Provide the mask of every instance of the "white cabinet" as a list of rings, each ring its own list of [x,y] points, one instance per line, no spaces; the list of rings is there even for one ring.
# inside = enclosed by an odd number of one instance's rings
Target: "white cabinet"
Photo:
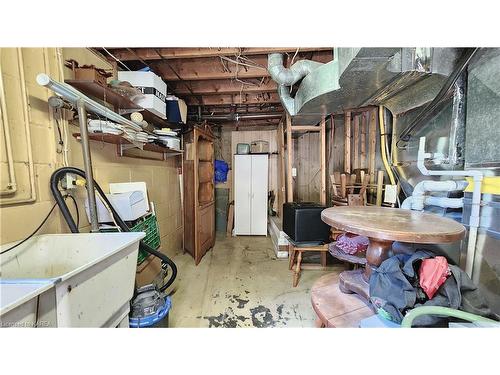
[[[268,194],[268,155],[258,154],[248,154],[246,155],[235,155],[233,168],[234,174],[234,204],[235,210],[234,235],[267,235],[267,216]]]

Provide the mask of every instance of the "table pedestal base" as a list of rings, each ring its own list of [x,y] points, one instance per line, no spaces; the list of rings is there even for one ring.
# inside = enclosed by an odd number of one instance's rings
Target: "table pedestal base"
[[[339,286],[342,292],[347,293],[355,293],[362,297],[369,305],[369,279],[372,271],[378,267],[384,260],[388,258],[392,248],[393,241],[380,240],[373,238],[369,238],[369,244],[366,255],[366,264],[365,269],[361,269],[350,271],[345,271],[340,274],[339,282]]]
[[[369,285],[363,276],[365,271],[364,269],[356,269],[358,270],[345,271],[339,274],[339,288],[343,293],[350,294],[355,293],[364,299],[367,304],[369,304]]]

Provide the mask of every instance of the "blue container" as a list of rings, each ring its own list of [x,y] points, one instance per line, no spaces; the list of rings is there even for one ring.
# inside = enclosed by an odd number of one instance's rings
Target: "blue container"
[[[158,309],[155,313],[146,317],[140,318],[129,318],[129,324],[130,328],[168,328],[168,317],[169,311],[171,307],[171,297],[167,296],[165,299],[165,303],[162,308]]]
[[[179,107],[178,102],[177,100],[166,100],[166,114],[167,118],[170,123],[182,123],[182,120]]]

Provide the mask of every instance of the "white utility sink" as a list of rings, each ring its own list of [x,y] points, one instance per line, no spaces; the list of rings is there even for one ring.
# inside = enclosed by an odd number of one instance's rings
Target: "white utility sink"
[[[129,302],[133,294],[139,241],[146,235],[142,232],[120,233],[57,234],[36,236],[10,251],[0,256],[0,326],[31,327],[92,327],[115,326],[129,314]],[[2,251],[12,246],[14,243],[1,246]]]

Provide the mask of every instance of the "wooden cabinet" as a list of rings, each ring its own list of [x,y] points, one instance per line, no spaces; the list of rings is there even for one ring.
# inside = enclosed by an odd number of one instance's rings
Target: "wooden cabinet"
[[[184,135],[184,143],[185,149],[184,160],[183,177],[184,185],[183,189],[184,195],[184,249],[194,257],[196,266],[209,249],[213,247],[215,240],[215,206],[214,183],[214,159],[213,136],[207,132],[199,128],[195,127],[192,131]]]

